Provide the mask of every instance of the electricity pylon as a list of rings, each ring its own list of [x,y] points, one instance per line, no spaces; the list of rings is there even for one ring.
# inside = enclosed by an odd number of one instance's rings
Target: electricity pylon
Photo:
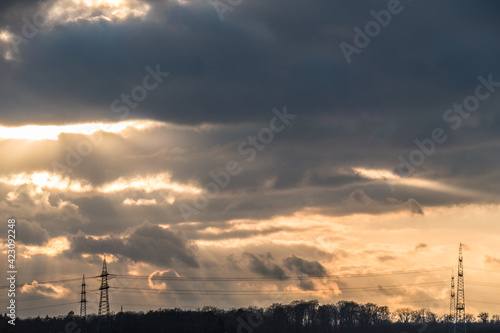
[[[459,251],[458,270],[458,281],[456,297],[456,316],[454,332],[457,333],[466,333],[465,306],[464,281],[463,257],[462,250],[462,243],[460,243]]]
[[[101,275],[98,277],[101,277],[101,284],[99,289],[100,291],[100,300],[99,305],[98,316],[106,316],[110,314],[109,296],[108,289],[109,291],[108,278],[109,275],[107,271],[106,259],[104,257],[103,262],[103,267]]]
[[[451,286],[450,305],[450,316],[454,322],[455,319],[456,299],[455,294],[455,288],[453,272],[452,271],[451,282]]]
[[[86,318],[86,302],[87,304],[86,295],[86,290],[85,277],[83,274],[82,285],[81,295],[80,308],[80,317],[84,319]]]

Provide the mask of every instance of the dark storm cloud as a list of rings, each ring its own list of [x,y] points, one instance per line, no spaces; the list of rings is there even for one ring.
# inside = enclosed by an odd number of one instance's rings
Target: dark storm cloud
[[[449,103],[466,94],[479,74],[500,73],[498,62],[499,49],[494,46],[498,21],[492,13],[492,3],[456,3],[449,1],[437,3],[402,3],[405,9],[348,66],[338,46],[341,41],[352,42],[355,25],[363,27],[371,18],[369,11],[387,8],[387,0],[367,3],[337,2],[278,2],[253,1],[237,7],[222,23],[211,4],[178,5],[154,2],[154,13],[144,20],[132,19],[113,23],[80,21],[55,27],[42,33],[21,47],[22,65],[10,64],[1,82],[2,99],[10,98],[1,121],[7,123],[24,122],[28,113],[33,121],[54,122],[108,118],[117,116],[109,111],[111,102],[141,82],[146,72],[144,67],[159,64],[163,70],[171,72],[172,76],[158,88],[132,113],[132,117],[146,117],[182,123],[219,122],[239,122],[249,120],[265,120],[269,107],[286,104],[311,115],[325,112],[361,115],[366,111],[393,119],[399,124],[401,136],[414,120],[432,127],[433,120],[422,118],[445,109]],[[414,130],[406,135],[419,134]]]
[[[494,94],[459,130],[446,132],[450,137],[417,171],[416,175],[460,188],[473,189],[477,194],[454,191],[445,195],[438,191],[396,184],[391,187],[384,181],[367,178],[352,168],[359,167],[395,170],[398,154],[408,155],[416,147],[413,140],[427,138],[436,126],[445,126],[441,116],[445,110],[474,92],[478,76],[493,73],[494,80],[500,80],[494,32],[498,24],[488,4],[405,3],[405,10],[348,65],[337,46],[340,41],[352,42],[354,25],[361,26],[370,19],[369,11],[385,8],[386,2],[350,3],[263,2],[258,0],[242,4],[221,23],[211,5],[180,6],[155,2],[151,17],[114,22],[78,21],[45,29],[21,48],[20,62],[1,61],[0,96],[5,101],[0,120],[6,123],[42,122],[46,123],[82,120],[120,119],[110,108],[111,102],[141,82],[149,65],[173,73],[135,109],[131,109],[130,118],[145,117],[180,123],[226,123],[207,129],[169,126],[134,132],[127,136],[105,133],[101,144],[66,176],[98,186],[119,178],[169,172],[173,181],[200,186],[212,181],[208,172],[222,169],[228,160],[237,159],[244,169],[194,220],[223,225],[227,220],[244,218],[261,219],[290,215],[306,207],[334,216],[350,215],[354,212],[376,214],[405,210],[418,215],[427,207],[475,202],[495,202],[499,176],[497,146],[500,123],[495,104],[500,96]],[[9,209],[30,221],[35,218],[51,236],[82,231],[91,235],[117,234],[147,218],[154,224],[177,224],[184,221],[179,209],[180,204],[192,205],[192,195],[175,194],[174,205],[164,205],[166,192],[145,193],[136,189],[110,194],[73,194],[47,190],[49,206],[32,197],[28,188],[7,189],[16,197],[5,204]],[[0,140],[0,149],[10,157],[0,165],[0,174],[52,170],[53,161],[64,163],[69,148],[74,149],[86,136],[77,134],[62,134],[57,141],[38,141]],[[238,152],[237,145],[269,124],[272,108],[285,106],[299,117],[249,164]],[[198,231],[185,231],[192,239],[243,238],[291,230],[283,227],[274,227],[259,231],[229,231],[214,236]],[[55,222],[63,207],[58,207],[56,198],[75,204],[61,229]],[[126,198],[156,200],[160,205],[144,207],[124,207],[123,202]],[[23,5],[4,10],[21,20]],[[15,33],[22,27],[20,22],[4,26]],[[32,5],[26,15],[37,9]]]
[[[238,144],[260,129],[258,123],[235,126],[226,125],[210,129],[161,127],[145,131],[134,131],[126,135],[108,133],[103,135],[103,143],[95,147],[91,154],[84,157],[82,163],[64,176],[80,182],[99,186],[118,179],[168,172],[172,174],[172,181],[201,187],[213,180],[208,172],[221,170],[227,161],[235,159],[242,163],[243,173],[231,178],[230,184],[197,215],[193,215],[190,220],[223,223],[232,219],[267,219],[279,215],[290,215],[308,205],[327,215],[340,216],[359,212],[378,214],[394,211],[406,211],[418,214],[426,207],[475,202],[493,202],[497,199],[495,181],[500,175],[492,154],[471,152],[466,148],[467,155],[472,154],[490,159],[489,166],[484,165],[478,179],[473,172],[468,178],[463,177],[470,164],[466,158],[460,159],[463,151],[446,150],[435,153],[438,160],[447,155],[448,163],[436,164],[432,159],[425,163],[426,174],[431,180],[478,191],[477,195],[452,191],[443,196],[439,191],[396,184],[391,187],[385,181],[366,178],[352,167],[363,166],[387,169],[394,164],[397,151],[390,145],[384,146],[384,142],[372,142],[373,147],[363,143],[358,134],[362,129],[356,129],[343,140],[336,136],[316,137],[312,128],[300,129],[295,137],[295,132],[283,132],[250,163],[245,161],[245,156],[238,154]],[[4,208],[31,221],[35,218],[53,236],[66,232],[74,234],[80,230],[93,235],[102,235],[110,232],[119,233],[147,217],[150,222],[156,224],[176,224],[185,221],[178,206],[182,204],[193,206],[194,195],[164,191],[146,192],[140,189],[127,189],[114,193],[75,193],[45,189],[46,193],[37,196],[31,187],[23,185],[18,187],[0,188],[4,196],[12,192]],[[2,140],[0,144],[8,152],[9,158],[0,168],[4,176],[21,172],[52,171],[51,162],[58,161],[64,164],[68,146],[73,149],[87,136],[74,134],[62,134],[57,141],[48,140],[28,142],[16,140]],[[185,230],[192,239],[241,238],[290,230],[282,227],[273,227],[260,231],[226,231],[219,234],[205,234],[200,230]],[[123,206],[125,199],[141,199],[156,200],[156,206]],[[65,214],[63,228],[56,222],[61,220],[56,214],[69,210],[71,214]],[[16,147],[21,144],[25,147],[24,154],[16,154]],[[165,204],[168,196],[176,197],[174,204]],[[60,200],[74,204],[58,207]],[[453,163],[452,155],[465,163]]]
[[[286,268],[300,275],[315,276],[326,276],[327,272],[323,265],[316,261],[312,261],[308,260],[293,255],[286,258],[283,261]]]
[[[331,175],[325,174],[320,171],[316,170],[308,170],[308,174],[306,175],[308,183],[313,186],[319,186],[330,187],[332,188],[353,185],[353,184],[367,182],[367,179],[355,174],[353,175],[347,175],[337,174]]]
[[[318,277],[327,277],[327,272],[323,265],[322,265],[317,261],[312,261],[301,258],[295,255],[293,255],[283,259],[283,263],[285,267],[295,275],[299,277],[305,277],[309,276]],[[312,280],[302,279],[297,280],[297,286],[302,290],[315,290],[316,285]]]
[[[5,23],[10,18],[13,26],[15,26],[14,22],[17,20],[21,20],[22,16],[25,16],[33,12],[37,9],[40,4],[44,3],[48,3],[48,1],[32,0],[5,0],[0,3],[0,14],[4,18],[3,22]]]
[[[150,263],[162,267],[168,268],[180,261],[188,267],[197,268],[199,265],[193,253],[193,248],[183,239],[169,230],[145,222],[140,225],[132,229],[123,237],[113,234],[108,237],[101,239],[97,239],[79,234],[70,238],[71,246],[69,255],[79,255],[85,253],[96,254],[107,253],[127,258],[129,258],[134,261],[140,261]]]
[[[46,230],[41,227],[39,223],[35,222],[19,221],[17,228],[17,232],[19,237],[19,241],[27,245],[41,245],[46,242],[49,238],[49,234]]]
[[[262,230],[234,230],[226,232],[216,233],[218,234],[211,233],[197,232],[197,230],[187,234],[190,236],[190,239],[209,240],[225,239],[229,239],[233,238],[242,239],[258,236],[263,236],[270,235],[275,233],[284,232],[289,232],[298,231],[298,228],[286,227],[270,227]]]
[[[264,254],[253,254],[248,252],[244,252],[242,256],[247,262],[248,267],[252,272],[256,273],[265,277],[285,277],[285,273],[283,269],[277,264],[273,263],[274,259],[270,253]]]
[[[142,82],[149,66],[173,73],[135,109],[130,109],[130,118],[153,118],[179,123],[227,123],[222,129],[204,131],[164,128],[126,138],[106,133],[103,142],[70,175],[99,185],[122,176],[170,171],[174,180],[201,185],[211,181],[208,172],[222,168],[229,159],[244,160],[237,152],[238,143],[268,124],[272,107],[286,105],[299,117],[267,147],[253,163],[244,165],[242,176],[232,178],[227,194],[240,189],[240,195],[213,199],[199,220],[220,219],[220,210],[229,218],[255,213],[260,217],[291,213],[303,204],[304,197],[309,206],[329,208],[333,203],[345,200],[361,211],[379,213],[404,206],[415,214],[423,214],[422,207],[465,202],[491,202],[499,172],[497,146],[500,122],[494,105],[500,100],[500,92],[493,95],[455,132],[441,119],[445,110],[474,92],[478,75],[500,77],[494,31],[499,27],[490,1],[479,4],[433,3],[402,3],[405,9],[348,65],[338,46],[341,41],[352,42],[355,26],[362,26],[372,18],[368,12],[386,7],[387,1],[364,3],[319,2],[270,3],[257,0],[241,4],[221,23],[211,4],[178,5],[172,2],[149,2],[154,7],[147,18],[111,22],[82,20],[45,29],[21,48],[20,61],[0,62],[5,74],[0,80],[0,94],[5,102],[1,121],[7,123],[41,122],[45,123],[84,120],[119,119],[119,114],[111,112],[110,103]],[[426,190],[394,185],[395,195],[387,185],[364,177],[351,169],[355,166],[396,170],[400,154],[407,158],[416,147],[414,140],[428,138],[435,127],[444,127],[449,138],[416,171],[416,175],[475,190],[480,194],[473,196],[456,192],[447,197]],[[33,143],[27,148],[38,157],[33,159],[14,154],[18,141],[1,141],[2,148],[14,156],[0,167],[4,173],[45,169],[54,161],[64,162],[68,146],[74,149],[84,136],[63,134],[57,142]],[[13,32],[21,30],[22,5],[3,10],[19,18],[18,24],[10,23],[5,26]],[[169,220],[183,220],[176,211],[168,212]],[[190,203],[188,198],[178,197],[175,203]],[[37,8],[31,5],[26,11],[26,16]],[[388,197],[397,197],[398,203],[388,201]],[[321,188],[328,188],[327,196],[321,194]]]

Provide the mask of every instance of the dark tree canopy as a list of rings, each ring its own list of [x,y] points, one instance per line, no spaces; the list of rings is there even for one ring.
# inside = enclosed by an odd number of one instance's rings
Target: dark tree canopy
[[[438,316],[427,309],[416,310],[408,308],[398,309],[391,313],[387,306],[379,306],[373,303],[361,304],[351,301],[340,301],[334,304],[319,305],[317,300],[299,300],[286,304],[275,303],[266,308],[253,307],[225,310],[210,306],[206,306],[198,310],[162,309],[146,312],[120,312],[103,319],[91,314],[84,320],[70,311],[67,316],[17,319],[15,328],[8,324],[8,317],[0,315],[0,332],[29,333],[33,332],[46,333],[150,333],[224,333],[228,332],[241,333],[357,333],[382,332],[386,333],[453,332],[453,319],[450,315]],[[467,316],[468,320],[467,330],[471,333],[477,333],[500,332],[500,316],[494,315],[490,317],[488,313],[482,311],[476,322],[472,315]]]

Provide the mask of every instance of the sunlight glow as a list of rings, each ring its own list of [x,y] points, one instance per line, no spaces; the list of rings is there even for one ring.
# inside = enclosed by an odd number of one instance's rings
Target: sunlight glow
[[[10,127],[0,126],[0,139],[15,139],[38,140],[57,140],[60,134],[66,133],[90,135],[99,131],[114,133],[120,133],[127,129],[133,128],[138,130],[142,130],[161,125],[161,122],[133,120],[115,123],[88,123],[65,125],[28,125],[17,127]]]
[[[0,182],[11,185],[17,186],[25,184],[31,184],[35,185],[40,189],[45,187],[49,188],[53,188],[61,190],[66,190],[74,192],[86,192],[92,190],[92,186],[88,184],[83,184],[80,182],[72,180],[68,178],[63,178],[59,175],[46,172],[36,172],[31,174],[23,173],[0,177]]]
[[[367,178],[374,179],[380,179],[395,180],[401,178],[394,175],[390,170],[376,169],[375,169],[353,168],[354,171]]]
[[[483,194],[476,191],[465,189],[435,181],[419,178],[412,177],[408,178],[399,177],[389,170],[377,169],[353,168],[353,170],[362,176],[370,179],[386,181],[389,185],[402,185],[425,189],[458,195],[471,196],[477,196]]]
[[[13,34],[6,30],[1,30],[0,33],[0,41],[8,43],[12,41],[13,39]]]
[[[123,201],[124,206],[125,205],[128,206],[151,206],[156,205],[158,204],[156,200],[154,199],[141,199],[135,200],[128,198]]]
[[[139,189],[148,192],[159,190],[172,190],[176,192],[183,192],[195,194],[201,193],[203,190],[193,186],[176,183],[171,181],[171,175],[167,173],[162,173],[158,174],[145,176],[139,176],[131,178],[121,178],[100,188],[100,191],[105,193],[121,191],[125,189]]]
[[[158,282],[157,279],[155,284],[155,276],[157,275],[162,276],[166,276],[170,277],[179,278],[180,276],[176,271],[172,269],[167,269],[169,270],[157,270],[149,274],[148,281],[148,285],[151,289],[159,291],[163,291],[167,290],[167,284],[164,282]]]
[[[61,237],[51,239],[46,245],[40,246],[26,246],[26,250],[23,254],[27,259],[33,255],[46,255],[51,257],[59,254],[65,251],[70,249],[70,241],[65,237],[61,236]]]
[[[44,188],[49,188],[80,193],[87,192],[96,192],[107,193],[116,192],[133,189],[143,190],[149,192],[160,190],[167,190],[182,193],[200,194],[202,189],[189,185],[180,184],[172,181],[170,174],[165,173],[127,178],[122,177],[115,181],[106,184],[100,187],[95,187],[88,183],[83,182],[79,180],[73,180],[68,177],[63,177],[55,173],[43,172],[36,172],[31,174],[23,173],[0,177],[0,183],[18,186],[25,184],[32,184],[36,186],[38,191]],[[157,204],[156,200],[140,199],[136,201],[129,199],[125,199],[124,205],[150,205]],[[165,200],[171,204],[175,201],[175,197],[170,196]]]
[[[55,299],[61,298],[70,293],[70,291],[62,286],[58,285],[54,285],[49,283],[38,283],[35,279],[31,284],[27,284],[23,285],[20,289],[21,293],[26,294],[37,294],[52,298],[57,298]]]
[[[151,7],[149,4],[136,0],[58,0],[47,10],[49,21],[53,24],[67,23],[82,20],[93,21],[103,19],[108,21],[121,20],[131,17],[144,18],[149,12]]]
[[[14,36],[10,31],[6,30],[0,30],[0,43],[3,43],[8,45],[8,49],[5,51],[4,55],[4,59],[7,60],[13,60],[12,49],[11,51],[10,47],[14,41]]]

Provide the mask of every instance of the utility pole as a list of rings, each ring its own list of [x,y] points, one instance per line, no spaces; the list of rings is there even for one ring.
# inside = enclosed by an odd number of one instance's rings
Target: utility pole
[[[465,306],[464,281],[463,255],[462,252],[462,243],[460,243],[459,251],[458,270],[458,281],[456,297],[456,315],[455,326],[454,333],[466,333]]]

